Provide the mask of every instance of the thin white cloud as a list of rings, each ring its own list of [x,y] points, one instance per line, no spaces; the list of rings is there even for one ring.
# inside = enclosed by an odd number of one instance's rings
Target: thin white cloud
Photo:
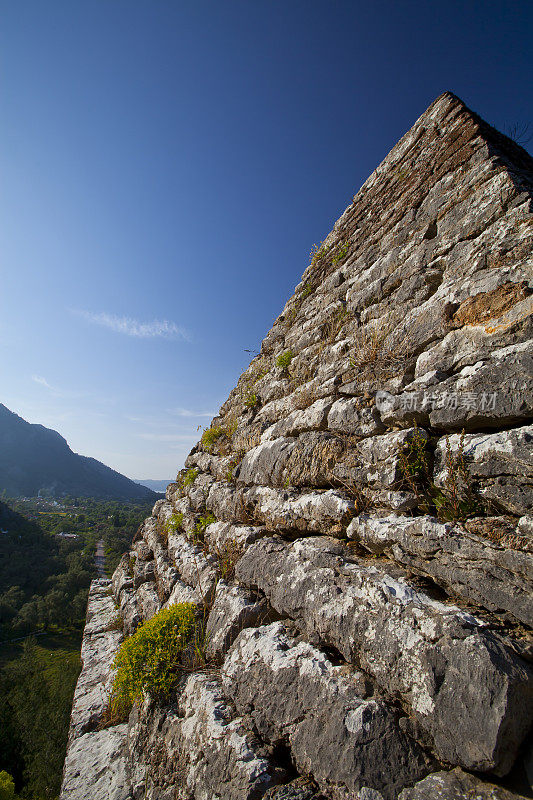
[[[201,412],[187,409],[183,408],[177,408],[175,409],[170,409],[168,413],[181,417],[190,418],[196,418],[201,417],[212,418],[217,416],[216,412]]]
[[[74,313],[91,323],[105,327],[115,332],[136,338],[179,338],[186,341],[190,341],[190,337],[186,330],[175,323],[167,320],[155,320],[151,322],[142,322],[129,317],[122,317],[104,312],[96,313],[83,310],[73,310]]]
[[[36,383],[43,386],[48,389],[52,391],[53,391],[53,388],[47,381],[44,377],[36,375],[32,375],[32,380]]]
[[[90,399],[94,402],[107,405],[111,404],[115,404],[115,398],[97,395],[91,392],[60,388],[56,385],[52,385],[42,376],[35,374],[31,376],[31,380],[48,391],[52,397],[61,399],[70,400]],[[107,416],[107,414],[91,409],[87,409],[84,413],[89,413],[96,416]]]

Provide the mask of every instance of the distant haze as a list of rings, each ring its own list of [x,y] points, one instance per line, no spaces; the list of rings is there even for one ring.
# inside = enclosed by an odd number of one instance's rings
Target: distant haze
[[[159,493],[164,493],[168,485],[171,481],[171,479],[165,480],[143,479],[136,479],[135,482],[152,490]]]

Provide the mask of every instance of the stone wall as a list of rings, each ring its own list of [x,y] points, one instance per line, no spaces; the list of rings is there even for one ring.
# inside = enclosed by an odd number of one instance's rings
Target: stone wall
[[[206,617],[209,668],[184,676],[180,690],[164,705],[149,697],[133,710],[128,723],[94,732],[100,710],[92,683],[109,684],[109,663],[104,659],[88,678],[92,651],[117,649],[122,634],[93,630],[101,583],[92,590],[84,649],[84,668],[76,694],[62,800],[77,798],[72,769],[97,786],[102,751],[111,752],[113,796],[92,789],[90,796],[160,800],[320,800],[460,800],[474,797],[503,800],[529,795],[533,769],[529,732],[533,707],[533,554],[533,399],[531,331],[531,267],[533,162],[524,150],[479,119],[448,92],[436,100],[366,181],[318,251],[250,365],[150,517],[113,576],[113,588],[126,636],[161,608],[184,601],[197,603]]]

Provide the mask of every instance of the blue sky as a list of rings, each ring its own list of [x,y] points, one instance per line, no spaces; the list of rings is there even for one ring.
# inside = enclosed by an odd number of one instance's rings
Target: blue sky
[[[361,184],[413,122],[442,91],[451,90],[497,128],[532,122],[532,4],[528,2],[367,2],[335,0],[227,0],[185,2],[180,0],[5,0],[0,3],[1,124],[0,129],[1,208],[0,402],[30,421],[58,429],[75,451],[98,458],[132,478],[172,478],[197,438],[197,427],[208,423],[251,358],[246,349],[256,349],[305,269],[312,244],[322,240]]]

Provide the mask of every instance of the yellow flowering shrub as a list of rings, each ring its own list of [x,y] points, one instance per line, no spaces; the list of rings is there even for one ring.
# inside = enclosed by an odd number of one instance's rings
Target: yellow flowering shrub
[[[113,666],[116,670],[107,714],[108,724],[128,714],[134,702],[147,692],[166,698],[179,682],[185,658],[190,662],[190,651],[195,649],[198,634],[194,603],[180,603],[160,611],[137,629],[135,633],[124,641],[115,658]]]

